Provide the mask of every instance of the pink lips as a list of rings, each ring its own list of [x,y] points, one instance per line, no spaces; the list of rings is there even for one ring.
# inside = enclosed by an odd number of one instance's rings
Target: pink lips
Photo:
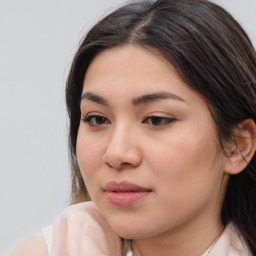
[[[108,200],[112,204],[116,206],[128,206],[133,204],[137,201],[147,196],[152,190],[138,186],[138,185],[128,182],[123,181],[119,183],[114,181],[110,181],[112,182],[107,183],[104,189],[105,192]]]

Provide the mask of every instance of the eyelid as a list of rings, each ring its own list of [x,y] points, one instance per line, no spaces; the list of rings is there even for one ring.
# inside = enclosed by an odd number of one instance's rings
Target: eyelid
[[[168,113],[162,112],[152,112],[148,114],[147,114],[144,119],[152,117],[156,117],[170,119],[176,119],[174,120],[178,119],[174,116]]]
[[[83,116],[82,115],[81,120],[87,124],[91,127],[101,127],[107,125],[111,123],[109,119],[104,116],[104,115],[96,113],[90,113],[85,116]],[[101,118],[103,119],[103,123],[95,123],[97,118]],[[94,123],[92,122],[93,118],[95,122]],[[106,122],[107,120],[107,124]]]
[[[172,118],[176,118],[174,116],[169,113],[163,112],[151,112],[147,114],[146,117],[158,116],[161,117]]]
[[[170,114],[158,113],[150,113],[143,119],[142,123],[148,123],[149,120],[151,120],[151,122],[148,124],[151,126],[159,128],[162,127],[170,125],[172,123],[178,119],[174,117],[169,115]],[[160,121],[160,124],[154,124],[152,121],[155,117],[156,120],[154,121]],[[164,121],[165,122],[161,122],[162,121]]]
[[[85,114],[81,113],[81,119],[85,119],[89,117],[93,117],[91,116],[95,117],[93,116],[98,116],[106,118],[105,115],[99,112],[89,112]]]

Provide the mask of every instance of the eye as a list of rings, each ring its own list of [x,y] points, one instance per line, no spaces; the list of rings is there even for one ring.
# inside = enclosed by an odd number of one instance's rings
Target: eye
[[[110,121],[106,118],[102,116],[98,115],[89,115],[81,119],[86,123],[88,123],[89,126],[101,126],[106,124],[110,124]]]
[[[164,117],[160,116],[150,116],[146,118],[143,122],[144,123],[146,123],[153,126],[162,126],[167,125],[173,122],[174,121],[176,120],[173,118]]]

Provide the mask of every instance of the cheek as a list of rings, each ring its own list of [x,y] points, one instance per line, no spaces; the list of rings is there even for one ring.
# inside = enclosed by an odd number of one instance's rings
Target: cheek
[[[172,226],[184,222],[197,215],[201,210],[205,208],[218,197],[221,185],[221,158],[214,162],[216,155],[215,154],[217,147],[215,143],[203,140],[191,141],[185,140],[181,142],[181,140],[172,140],[173,146],[167,152],[166,147],[158,147],[158,151],[154,151],[156,161],[151,160],[148,165],[151,166],[152,178],[156,195],[156,205],[159,205],[150,214],[156,215],[158,220],[166,220],[166,222],[159,221],[158,226],[164,229],[167,222]]]
[[[95,170],[99,169],[100,165],[102,161],[101,157],[102,153],[101,154],[102,148],[98,145],[102,145],[98,142],[96,143],[92,136],[86,136],[86,132],[84,132],[82,128],[79,128],[77,139],[76,151],[78,163],[81,173],[86,184],[87,186],[88,181],[92,182],[91,181],[95,175]]]
[[[215,189],[216,185],[220,178],[222,167],[222,159],[217,150],[218,146],[215,140],[201,134],[201,137],[196,136],[192,137],[189,132],[186,137],[175,136],[171,139],[164,141],[156,147],[148,149],[148,155],[154,155],[155,157],[150,159],[148,166],[150,166],[157,184],[163,184],[160,188],[162,194],[168,196],[167,200],[174,200],[176,204],[181,199],[186,199],[195,197],[203,191],[208,191]],[[177,199],[179,194],[180,199]],[[169,196],[170,194],[175,196]],[[164,201],[166,198],[164,195]]]
[[[209,166],[213,163],[217,150],[217,145],[212,141],[207,140],[203,139],[183,138],[175,137],[175,139],[167,140],[163,142],[157,146],[155,145],[148,149],[148,155],[155,156],[154,158],[149,158],[152,165],[156,167],[161,172],[172,173],[175,175],[190,174],[194,171],[199,170],[198,171],[204,167]]]

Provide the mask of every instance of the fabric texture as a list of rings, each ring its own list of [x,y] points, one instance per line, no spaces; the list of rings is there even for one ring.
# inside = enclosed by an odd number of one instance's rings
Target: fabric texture
[[[229,224],[225,229],[214,246],[212,248],[207,256],[217,256],[215,255],[222,256],[253,256],[245,242],[241,236],[237,232],[232,224]],[[51,249],[52,243],[53,233],[53,229],[51,225],[50,225],[41,230],[48,249],[49,254]],[[125,240],[123,244],[124,246],[123,256],[132,256],[131,247],[131,245],[130,241]]]
[[[46,226],[46,227],[42,229],[42,234],[46,243],[48,249],[48,253],[50,253],[51,245],[52,247],[53,233],[53,229],[52,225],[50,225]]]
[[[234,226],[230,223],[225,229],[213,248],[212,249],[208,256],[217,256],[215,255],[222,256],[253,256],[245,242],[241,236],[236,230]]]

